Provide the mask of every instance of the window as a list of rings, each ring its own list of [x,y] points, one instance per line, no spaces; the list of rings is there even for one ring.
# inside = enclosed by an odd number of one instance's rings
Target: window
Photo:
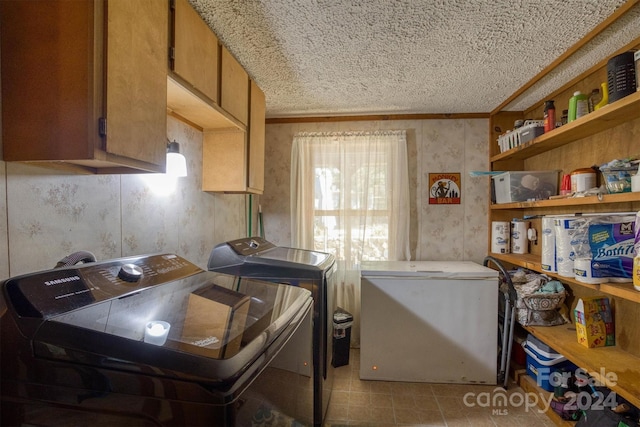
[[[335,254],[339,259],[364,260],[389,260],[389,239],[390,227],[391,191],[387,191],[388,177],[392,171],[383,153],[370,156],[370,163],[362,164],[357,161],[360,152],[367,150],[365,144],[355,143],[342,148],[342,153],[337,149],[328,156],[317,156],[313,166],[315,179],[314,196],[314,249],[325,251]],[[362,230],[364,234],[361,246],[359,243]]]
[[[359,317],[359,266],[362,261],[379,260],[410,260],[408,232],[409,228],[408,178],[405,131],[382,131],[368,133],[360,132],[338,133],[302,133],[295,136],[292,151],[291,195],[292,199],[292,245],[298,247],[332,253],[338,261],[338,289],[336,295],[337,304]]]

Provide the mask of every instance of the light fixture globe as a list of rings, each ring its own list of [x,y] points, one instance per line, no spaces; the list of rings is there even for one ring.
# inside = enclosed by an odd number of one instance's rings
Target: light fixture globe
[[[166,170],[166,175],[174,177],[183,177],[187,176],[187,172],[186,161],[185,157],[180,152],[179,147],[179,143],[175,141],[168,143],[167,147]]]

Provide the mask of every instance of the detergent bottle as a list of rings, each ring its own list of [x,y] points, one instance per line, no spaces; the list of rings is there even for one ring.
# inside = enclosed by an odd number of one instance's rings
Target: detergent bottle
[[[602,97],[600,101],[594,107],[594,111],[599,109],[608,104],[608,86],[607,82],[603,82],[602,84],[601,82],[601,89]]]
[[[570,99],[569,104],[568,118],[568,122],[571,122],[589,113],[588,104],[588,96],[577,90]]]

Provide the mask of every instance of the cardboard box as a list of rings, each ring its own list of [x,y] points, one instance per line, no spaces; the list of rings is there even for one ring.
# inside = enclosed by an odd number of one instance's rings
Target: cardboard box
[[[588,348],[611,346],[615,346],[615,335],[614,322],[611,310],[609,299],[603,296],[598,297],[580,298],[574,311],[577,336],[578,342]]]
[[[180,348],[186,351],[218,359],[224,359],[229,358],[237,354],[240,348],[250,303],[250,297],[246,295],[215,285],[208,288],[194,292],[189,295],[188,307],[182,331]]]

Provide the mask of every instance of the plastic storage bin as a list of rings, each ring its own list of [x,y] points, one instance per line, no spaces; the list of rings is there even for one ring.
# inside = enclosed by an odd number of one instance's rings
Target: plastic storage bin
[[[555,381],[551,381],[552,373],[560,371],[576,372],[577,367],[560,354],[530,334],[522,345],[526,355],[526,371],[528,375],[535,379],[537,384],[543,389],[547,391],[553,391],[556,385]]]
[[[498,143],[501,153],[517,147],[534,139],[544,133],[544,122],[541,120],[528,120],[519,128],[508,131],[498,137]]]
[[[637,173],[638,169],[635,165],[634,167],[622,168],[604,168],[600,169],[603,176],[603,180],[609,193],[616,193],[631,192],[631,177]]]
[[[496,200],[497,203],[523,202],[530,200],[542,200],[558,194],[558,182],[559,170],[552,170],[550,171],[510,171],[499,174],[492,177],[494,183]]]
[[[524,126],[518,129],[520,136],[520,144],[524,144],[531,141],[544,133],[544,122],[537,120],[526,120]]]
[[[332,366],[336,367],[348,365],[349,361],[351,328],[353,323],[353,316],[348,312],[339,307],[333,314],[333,326],[334,330],[333,335],[333,343]]]

